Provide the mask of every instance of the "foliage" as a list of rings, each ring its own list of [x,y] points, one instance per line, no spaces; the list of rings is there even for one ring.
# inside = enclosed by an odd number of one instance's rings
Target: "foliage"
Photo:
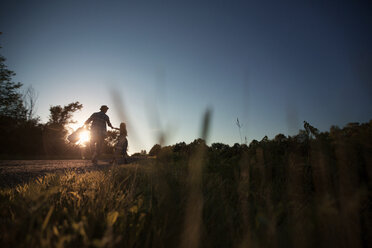
[[[32,86],[29,86],[23,95],[23,103],[27,111],[26,115],[26,119],[29,121],[34,122],[35,126],[39,121],[41,119],[37,116],[36,116],[35,110],[36,112],[36,104],[38,96],[37,92],[35,90]]]
[[[63,127],[68,124],[73,122],[71,119],[74,112],[75,112],[82,109],[83,105],[77,101],[72,103],[71,103],[62,107],[59,105],[50,107],[50,113],[49,120],[47,124],[53,126],[59,126]]]
[[[27,154],[35,152],[35,145],[40,145],[38,140],[32,140],[40,131],[37,118],[28,119],[29,110],[24,104],[22,95],[20,91],[22,84],[13,82],[14,72],[8,69],[5,63],[6,59],[0,54],[0,131],[1,135],[0,144],[0,148],[1,154],[18,154],[22,148],[23,154]],[[28,131],[33,131],[28,135],[23,135]]]
[[[24,120],[26,117],[27,111],[23,103],[22,99],[22,95],[19,91],[22,85],[21,83],[16,83],[11,80],[16,75],[13,71],[9,70],[5,64],[6,59],[0,54],[0,118],[12,118],[18,120]]]
[[[44,148],[47,155],[66,155],[79,153],[79,151],[68,145],[66,141],[66,137],[69,131],[66,128],[66,124],[73,123],[72,118],[73,113],[80,109],[84,106],[77,101],[69,104],[62,107],[59,105],[50,107],[50,113],[49,120],[45,126],[44,126],[42,135]]]
[[[117,141],[118,136],[119,138],[120,132],[117,130],[108,130],[107,132],[107,136],[105,140],[104,141],[103,152],[108,154],[112,154],[114,149],[114,147]]]
[[[156,144],[150,149],[149,154],[150,156],[154,156],[158,155],[161,150],[161,146],[158,144]]]
[[[372,141],[372,121],[364,124],[351,124],[343,128],[332,128],[330,132],[317,133],[315,137],[304,131],[293,137],[278,135],[272,140],[267,138],[252,142],[249,146],[237,144],[230,146],[215,142],[209,148],[200,138],[190,144],[180,143],[173,146],[162,147],[157,159],[143,161],[138,165],[128,165],[84,173],[70,172],[48,175],[39,178],[34,182],[0,190],[0,215],[2,222],[0,233],[1,246],[7,247],[178,247],[184,239],[190,194],[192,190],[190,165],[197,163],[202,167],[201,195],[202,205],[201,226],[198,242],[200,247],[367,247],[372,241],[370,235],[371,204],[369,194],[371,185]]]
[[[2,158],[27,157],[55,156],[66,157],[77,156],[80,152],[76,147],[70,146],[65,143],[65,138],[67,134],[66,125],[74,121],[71,120],[73,112],[81,109],[83,105],[78,102],[74,102],[62,107],[58,105],[50,107],[50,117],[48,123],[44,124],[39,124],[39,117],[35,116],[35,106],[37,98],[37,94],[31,86],[27,88],[24,94],[21,93],[22,84],[13,82],[12,78],[17,74],[8,69],[5,63],[6,59],[0,54],[0,131],[1,135],[0,146],[0,154]]]

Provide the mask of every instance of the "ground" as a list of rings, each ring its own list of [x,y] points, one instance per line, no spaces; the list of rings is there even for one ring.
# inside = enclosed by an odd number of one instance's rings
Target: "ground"
[[[101,170],[111,166],[108,160],[99,161],[97,165],[93,165],[90,160],[83,160],[78,160],[0,160],[0,187],[10,187],[22,183],[27,182],[40,176],[43,176],[48,173],[62,173],[68,171],[74,171],[78,173],[83,173],[91,171]],[[139,157],[131,156],[126,160],[130,163],[149,158],[145,157]]]
[[[88,172],[86,171],[100,170],[111,165],[107,162],[99,162],[98,165],[93,165],[90,160],[0,160],[0,187],[13,186],[20,183],[27,182],[37,177],[42,176],[48,173],[62,173],[68,170],[72,170],[81,173]]]

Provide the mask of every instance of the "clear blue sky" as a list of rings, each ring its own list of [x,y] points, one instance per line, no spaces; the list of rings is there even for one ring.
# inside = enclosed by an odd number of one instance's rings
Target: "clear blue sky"
[[[260,140],[265,134],[272,138],[279,133],[289,135],[296,134],[304,119],[321,130],[328,130],[331,125],[343,126],[350,122],[365,122],[372,119],[372,7],[370,1],[189,1],[144,1],[140,0],[126,1],[67,1],[2,0],[0,4],[0,43],[3,48],[0,52],[7,58],[7,65],[18,74],[14,79],[23,83],[25,88],[31,85],[38,93],[37,112],[43,122],[47,122],[50,105],[64,105],[79,100],[85,107],[73,117],[81,124],[104,103],[110,107],[108,114],[116,127],[122,120],[129,123],[130,152],[151,148],[156,143],[160,129],[167,133],[166,144],[172,144],[183,141],[188,143],[199,137],[202,114],[209,106],[213,111],[209,142],[222,142],[230,145],[241,141],[236,123],[237,116],[242,126],[241,130],[243,138]],[[115,93],[122,97],[124,107],[113,100]]]

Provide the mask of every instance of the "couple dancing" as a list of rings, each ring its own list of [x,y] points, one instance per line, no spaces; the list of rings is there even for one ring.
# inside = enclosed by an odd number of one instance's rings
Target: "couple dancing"
[[[106,134],[107,131],[106,124],[111,128],[120,131],[120,134],[116,141],[114,148],[114,158],[112,162],[115,164],[120,163],[121,158],[124,158],[124,162],[127,155],[127,148],[128,146],[126,125],[122,122],[120,125],[120,128],[114,128],[111,123],[109,119],[108,115],[106,115],[108,109],[110,109],[105,105],[101,105],[100,112],[96,112],[92,114],[84,124],[84,125],[88,125],[92,122],[90,129],[91,137],[90,144],[92,155],[92,160],[93,164],[97,164],[98,157],[101,153],[101,151]]]

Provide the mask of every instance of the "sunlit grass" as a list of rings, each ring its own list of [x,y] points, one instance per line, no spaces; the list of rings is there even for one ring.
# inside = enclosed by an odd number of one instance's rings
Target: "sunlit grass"
[[[319,137],[310,140],[308,136],[288,138],[279,136],[272,140],[264,139],[259,142],[253,142],[249,147],[237,144],[232,147],[221,144],[214,144],[208,148],[202,140],[196,140],[188,145],[181,143],[171,147],[163,147],[155,160],[146,160],[138,164],[132,164],[84,173],[70,171],[64,174],[52,174],[38,178],[33,182],[6,189],[0,189],[0,246],[5,247],[183,247],[194,244],[198,247],[362,247],[369,243],[368,235],[370,214],[369,209],[369,175],[371,163],[371,123],[355,128],[335,129],[328,134],[314,133]],[[308,139],[299,142],[298,138]]]
[[[143,193],[138,194],[136,183],[136,178],[131,177],[131,170],[116,169],[101,171],[89,172],[81,174],[72,171],[62,175],[51,174],[37,179],[32,183],[21,185],[11,189],[4,189],[0,191],[2,220],[2,241],[10,247],[22,246],[22,242],[29,247],[63,247],[64,245],[77,247],[84,246],[107,247],[119,242],[124,243],[123,238],[126,232],[135,237],[136,229],[141,230],[137,220],[144,220],[146,213],[143,212]],[[118,223],[117,227],[119,231],[114,233],[113,226]],[[13,226],[12,230],[4,229],[8,225]],[[23,241],[17,239],[20,234]],[[137,175],[138,180],[144,175]]]

